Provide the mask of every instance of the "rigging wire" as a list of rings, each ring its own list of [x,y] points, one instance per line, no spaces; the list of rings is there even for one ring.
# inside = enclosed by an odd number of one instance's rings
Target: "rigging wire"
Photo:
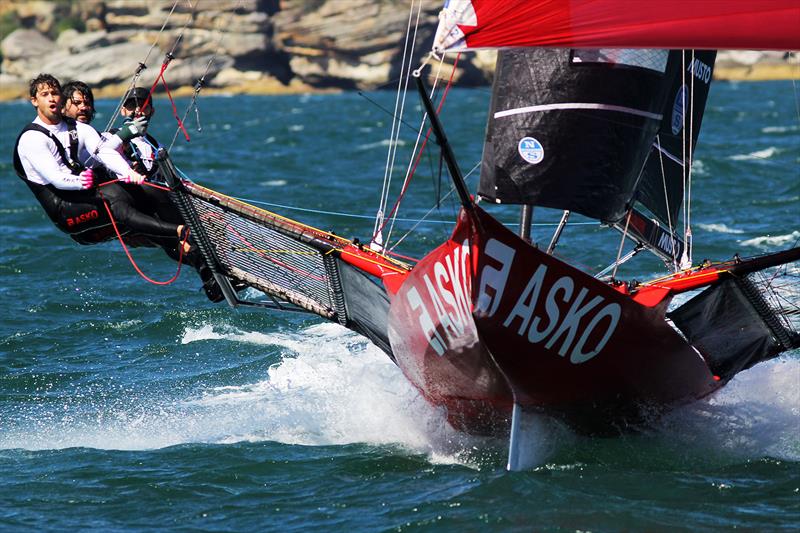
[[[687,241],[688,234],[687,215],[688,206],[687,201],[687,187],[686,148],[686,114],[687,106],[685,89],[686,87],[686,67],[685,63],[686,55],[686,49],[681,49],[681,109],[682,113],[681,118],[682,159],[684,163],[682,167],[682,197],[683,211],[682,215],[683,221],[683,225],[684,247],[681,260],[680,269],[686,269],[691,268],[691,262],[688,253],[689,244]]]
[[[429,128],[422,143],[419,142],[427,119],[427,112],[423,115],[418,137],[417,137],[406,174],[400,193],[391,211],[389,220],[397,214],[400,205],[407,191],[431,134],[433,128]],[[458,62],[459,54],[456,57],[451,74],[436,112],[440,112],[445,102],[451,86]],[[443,62],[443,57],[439,64],[439,67],[431,93],[434,94]],[[386,242],[388,243],[394,223],[392,222]],[[383,225],[379,230],[379,232],[383,229]],[[416,154],[416,159],[412,156]],[[419,151],[416,150],[419,146]]]
[[[406,239],[409,235],[413,233],[420,224],[424,222],[429,223],[433,221],[426,221],[427,218],[433,211],[438,209],[440,203],[452,195],[452,193],[456,190],[454,185],[451,186],[447,193],[419,219],[407,232],[396,241],[389,251],[391,252]],[[476,169],[480,167],[481,162],[480,161],[473,166],[473,167],[464,177],[465,181]],[[449,223],[453,224],[454,220],[450,220]]]
[[[687,227],[686,232],[684,249],[688,251],[688,265],[691,266],[693,259],[693,249],[691,224],[692,194],[692,177],[694,136],[693,131],[694,105],[694,89],[696,78],[695,67],[695,50],[692,48],[691,53],[690,94],[689,101],[689,114],[688,121],[689,129],[688,136],[689,140],[688,147],[688,160],[684,159],[684,169],[688,164],[687,175],[687,209],[685,214]],[[686,123],[686,116],[684,116],[684,127]]]
[[[417,5],[417,15],[412,38],[411,25],[414,12],[414,1],[410,6],[408,23],[402,56],[401,73],[398,84],[389,148],[387,152],[387,159],[378,211],[376,214],[372,240],[380,247],[382,243],[381,229],[385,223],[384,218],[393,172],[394,163],[397,151],[397,142],[399,138],[400,130],[410,78],[410,72],[422,4],[421,0]],[[406,60],[409,65],[406,67]]]
[[[219,36],[214,52],[207,63],[205,69],[200,77],[195,84],[191,100],[188,104],[183,116],[179,121],[180,125],[184,123],[192,109],[194,109],[198,128],[198,132],[202,131],[202,127],[200,121],[199,107],[197,105],[197,99],[201,90],[205,84],[205,78],[218,55],[226,34],[218,27],[216,30]],[[230,28],[234,13],[241,7],[243,0],[238,0],[233,10],[229,11],[228,23],[222,27]],[[175,133],[169,146],[167,151],[171,151],[174,144],[177,138],[180,128],[176,128]]]
[[[660,135],[656,134],[656,138],[657,150],[658,152],[662,178],[662,182],[664,189],[664,195],[668,227],[670,235],[674,235],[674,230],[671,218],[671,211],[669,201],[669,196],[667,186],[667,179],[665,169],[664,167],[663,154],[660,143]],[[671,248],[672,264],[672,268],[674,272],[678,270],[677,259],[675,247],[673,239]]]
[[[126,90],[120,98],[104,130],[108,131],[119,116],[124,102],[124,96],[134,88],[143,70],[147,68],[146,63],[159,41],[164,31],[180,0],[174,0],[172,7],[166,17],[158,33],[154,39],[143,61],[139,63]],[[189,23],[193,18],[196,5],[192,4],[191,0],[185,0],[187,4],[191,9],[189,15],[173,45],[172,49],[166,55],[159,73],[150,89],[150,95],[147,100],[143,103],[142,108],[151,100],[153,91],[160,78],[164,83],[165,88],[169,94],[163,75],[170,61],[174,58],[173,54],[183,37],[184,32]],[[110,136],[101,135],[101,139],[93,153],[89,155],[87,162],[94,160],[98,162],[97,155],[104,142],[107,142]],[[182,126],[179,118],[179,125]]]
[[[181,0],[174,0],[173,4],[162,25],[159,31],[153,40],[151,45],[143,61],[139,63],[126,92],[134,87],[142,72],[147,68],[146,64],[151,54],[157,45],[170,19]],[[109,130],[120,114],[123,102],[121,97],[105,128],[105,132]],[[191,0],[186,0],[187,4],[194,9],[191,5]]]

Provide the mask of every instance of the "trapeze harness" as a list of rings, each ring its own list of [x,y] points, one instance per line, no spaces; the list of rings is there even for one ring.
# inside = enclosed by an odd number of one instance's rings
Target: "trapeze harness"
[[[29,187],[49,217],[56,226],[80,244],[94,244],[107,241],[117,236],[111,221],[102,204],[104,198],[108,201],[113,215],[123,223],[126,228],[120,232],[124,234],[132,230],[145,235],[164,237],[176,237],[176,224],[161,221],[138,211],[134,206],[133,198],[116,182],[103,187],[103,196],[98,195],[97,189],[75,191],[58,189],[51,184],[43,185],[32,182],[27,178],[18,153],[19,140],[26,131],[37,131],[46,135],[55,143],[56,150],[73,175],[77,175],[86,168],[78,160],[78,138],[75,120],[63,117],[68,127],[70,143],[70,157],[57,137],[39,124],[31,123],[24,128],[16,140],[13,156],[15,172]],[[105,170],[99,169],[95,171],[102,177],[109,177]],[[144,241],[139,245],[147,245]]]

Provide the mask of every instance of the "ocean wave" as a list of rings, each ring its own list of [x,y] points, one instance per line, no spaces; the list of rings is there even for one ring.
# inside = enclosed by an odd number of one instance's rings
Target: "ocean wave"
[[[736,229],[728,227],[726,224],[704,224],[700,223],[695,225],[706,231],[710,232],[730,234],[739,234],[743,233],[743,230]]]
[[[800,126],[794,125],[788,126],[768,126],[761,129],[762,133],[783,133],[792,132],[800,130]]]
[[[393,446],[425,455],[434,463],[472,465],[476,458],[472,450],[485,448],[477,444],[485,439],[461,434],[447,424],[444,412],[428,404],[384,353],[365,339],[335,324],[326,323],[288,334],[267,334],[230,327],[206,325],[185,330],[181,340],[182,344],[209,341],[277,346],[282,347],[282,359],[269,367],[263,380],[244,384],[202,387],[188,398],[165,398],[132,391],[123,398],[108,402],[77,391],[63,400],[64,404],[37,408],[17,415],[13,428],[7,428],[0,435],[0,449],[18,448],[34,450],[78,447],[127,450],[157,449],[187,443],[222,444],[269,441],[287,444],[316,446],[358,443]]]
[[[775,147],[770,147],[765,149],[753,152],[746,154],[740,154],[729,156],[729,159],[738,161],[741,160],[751,160],[766,159],[770,158],[778,153],[780,151]]]
[[[265,186],[283,186],[287,185],[288,181],[284,179],[277,179],[273,180],[270,180],[258,183],[260,184],[258,185]]]
[[[394,145],[399,147],[403,147],[407,145],[405,141],[401,139],[393,142],[388,139],[383,139],[383,140],[371,143],[363,144],[355,146],[355,150],[360,151],[366,151],[378,148],[388,147]]]
[[[762,236],[745,240],[740,243],[743,246],[762,247],[760,248],[769,247],[782,246],[794,243],[800,238],[800,231],[796,230],[789,234],[769,236]]]
[[[800,390],[797,386],[800,375],[800,361],[794,353],[755,366],[739,374],[726,386],[706,401],[697,402],[666,417],[663,427],[665,435],[674,443],[714,449],[733,456],[748,457],[770,457],[794,461],[800,461],[800,435],[796,432],[800,424]]]

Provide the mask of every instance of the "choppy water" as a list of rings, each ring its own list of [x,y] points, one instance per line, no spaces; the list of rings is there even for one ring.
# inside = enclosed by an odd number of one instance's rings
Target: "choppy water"
[[[505,472],[505,443],[462,435],[447,427],[443,414],[425,403],[381,351],[343,328],[307,317],[228,308],[208,303],[188,270],[172,287],[157,287],[141,281],[115,243],[81,248],[52,228],[25,186],[14,176],[9,157],[16,131],[34,116],[28,102],[1,103],[0,170],[5,181],[0,208],[0,296],[3,308],[0,338],[0,529],[17,530],[342,530],[648,530],[790,530],[800,524],[800,354],[796,351],[743,373],[715,397],[672,414],[649,434],[609,439],[586,439],[544,421],[529,446],[530,470],[517,473]],[[191,143],[178,141],[172,155],[180,168],[198,182],[249,200],[329,212],[276,211],[343,235],[368,238],[372,220],[334,214],[374,215],[386,156],[389,117],[358,94],[318,96],[202,98],[200,133],[191,121]],[[721,259],[788,247],[800,237],[800,121],[791,82],[714,85],[697,156],[693,217],[697,256]],[[444,121],[466,172],[477,162],[488,101],[487,90],[451,92]],[[568,228],[561,253],[590,269],[602,268],[614,257],[618,236],[591,224]],[[429,210],[437,183],[438,158],[422,161],[413,191],[399,216],[413,218]],[[418,256],[435,245],[453,226],[435,222],[423,225],[402,251]],[[169,279],[175,268],[156,251],[136,249],[136,261],[153,278]],[[173,138],[168,104],[160,99],[153,132],[164,142]],[[624,275],[645,277],[659,271],[658,261],[645,258],[625,268]],[[436,221],[453,220],[452,196],[430,217]],[[370,94],[382,107],[393,108],[392,94]],[[105,124],[114,102],[101,102],[98,123]],[[414,144],[411,128],[405,128],[403,150]],[[534,234],[548,239],[550,227],[537,225]],[[407,157],[399,155],[396,191]],[[395,231],[395,239],[413,225],[402,222]],[[554,215],[536,212],[538,222],[552,221]]]

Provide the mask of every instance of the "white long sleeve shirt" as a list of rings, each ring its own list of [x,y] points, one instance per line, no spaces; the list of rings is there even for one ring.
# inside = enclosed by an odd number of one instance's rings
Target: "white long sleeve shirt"
[[[72,174],[67,164],[62,159],[53,140],[39,131],[27,131],[19,138],[18,153],[28,181],[42,185],[51,184],[60,190],[80,190],[82,186],[80,177]],[[102,140],[100,136],[90,125],[77,122],[76,129],[78,140],[78,159],[84,166],[91,167],[101,164],[118,175],[127,176],[133,171],[117,149],[122,142],[116,135]],[[68,157],[70,144],[68,126],[64,120],[55,125],[45,124],[38,116],[33,122],[49,130],[61,143]]]

